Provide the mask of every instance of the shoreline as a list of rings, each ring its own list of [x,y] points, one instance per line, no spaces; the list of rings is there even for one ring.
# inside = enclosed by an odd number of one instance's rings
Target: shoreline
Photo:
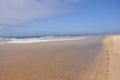
[[[27,66],[29,65],[30,66],[31,64],[26,63],[27,60],[31,61],[36,63],[43,63],[45,59],[43,58],[46,58],[47,60],[45,61],[45,65],[39,65],[47,68],[46,65],[50,67],[51,67],[50,70],[48,73],[48,77],[55,75],[55,74],[51,75],[49,75],[53,73],[49,73],[53,71],[55,70],[53,69],[51,69],[54,66],[54,67],[59,65],[60,66],[59,64],[55,65],[53,65],[57,63],[55,62],[61,61],[61,60],[63,61],[59,63],[63,65],[62,63],[65,62],[64,65],[68,64],[69,61],[69,65],[71,65],[71,61],[73,65],[73,63],[79,64],[79,61],[76,61],[80,59],[81,58],[76,58],[79,57],[82,55],[81,60],[83,56],[83,54],[79,54],[81,55],[77,54],[82,51],[82,53],[86,53],[86,50],[88,54],[90,50],[91,51],[92,51],[92,46],[96,45],[103,46],[98,48],[97,54],[94,53],[94,55],[88,62],[84,62],[86,65],[79,70],[81,70],[80,74],[75,75],[75,80],[118,80],[120,79],[119,75],[120,69],[119,70],[120,64],[119,66],[120,56],[120,36],[115,36],[115,35],[113,36],[108,36],[102,39],[103,38],[98,39],[96,36],[88,37],[73,37],[75,38],[70,37],[69,39],[64,38],[55,40],[53,39],[50,41],[40,42],[24,43],[14,43],[0,44],[0,54],[1,58],[0,65],[1,67],[0,71],[2,70],[2,68],[4,69],[5,65],[11,67],[12,69],[12,66],[8,65],[8,62],[2,60],[11,60],[9,64],[13,64],[16,65],[16,68],[21,68],[17,65],[21,64],[21,67],[23,64]],[[87,60],[87,58],[91,55],[87,54],[85,59],[82,61]],[[3,76],[1,72],[0,72],[0,79],[3,80],[1,76]],[[63,73],[60,71],[59,75],[62,74],[65,74],[63,70]],[[64,68],[65,67],[61,66],[60,70],[64,69]],[[61,79],[65,80],[64,79],[63,75],[61,75]],[[26,64],[20,62],[24,60]],[[47,64],[51,64],[51,62],[53,66],[50,66]],[[93,52],[90,53],[93,54],[94,50],[96,49],[93,49],[93,51]],[[58,73],[55,72],[56,74],[56,78]],[[53,78],[51,77],[51,79],[55,80],[54,79],[54,76]],[[36,61],[37,58],[40,61]],[[50,63],[46,62],[46,61],[50,61]],[[81,48],[84,46],[85,46],[85,48]],[[59,54],[54,54],[57,52]],[[74,59],[76,60],[74,63]],[[38,68],[35,70],[39,70]],[[75,74],[74,72],[71,74]],[[22,58],[23,60],[19,59]],[[32,70],[27,70],[29,71],[31,71]],[[10,79],[14,79],[14,76],[13,78]],[[25,53],[25,54],[22,53],[26,52]],[[47,59],[46,57],[47,57],[49,58]],[[7,68],[7,67],[5,68],[6,70]],[[22,74],[24,72],[23,70]],[[31,76],[33,76],[32,73]],[[67,54],[70,53],[69,55]],[[38,58],[40,57],[41,59]],[[25,67],[24,65],[23,68]],[[66,66],[69,67],[71,66]],[[73,70],[75,69],[74,67]],[[10,70],[9,68],[8,71]],[[33,78],[36,79],[38,78]],[[7,47],[7,51],[6,49]],[[88,50],[86,49],[90,49]],[[33,53],[34,51],[34,55]],[[31,54],[31,58],[30,56]],[[34,60],[35,58],[35,62]],[[62,60],[63,58],[64,60]],[[33,62],[32,64],[34,64]],[[80,65],[82,65],[81,63]],[[74,66],[76,66],[75,64]],[[27,69],[27,67],[25,68]],[[57,67],[56,68],[57,71]],[[2,72],[4,72],[3,70]],[[7,74],[9,74],[8,72]],[[16,75],[15,73],[14,75]],[[25,73],[24,75],[26,75]],[[85,52],[84,51],[85,49]],[[43,54],[44,53],[46,54]],[[74,53],[76,54],[73,54]],[[32,59],[29,59],[30,58]],[[68,59],[65,59],[66,58]],[[1,65],[2,64],[4,65]],[[77,70],[77,67],[76,68]],[[48,69],[49,71],[49,68]]]
[[[95,36],[93,37],[88,37],[85,39],[80,40],[62,41],[39,43],[24,44],[0,44],[0,80],[8,80],[6,79],[12,80],[16,80],[20,79],[25,80],[34,80],[38,79],[40,80],[44,79],[49,80],[67,80],[65,79],[71,80],[81,80],[80,78],[84,76],[83,73],[90,64],[93,65],[97,66],[97,64],[91,62],[93,61],[97,58],[101,51],[102,45],[102,41],[103,37],[99,37]]]
[[[53,42],[62,41],[66,41],[79,40],[85,39],[88,37],[86,36],[81,36],[77,37],[79,36],[71,37],[73,36],[69,37],[58,37],[60,36],[57,37],[53,38],[55,37],[51,38],[45,38],[47,39],[42,38],[44,39],[38,38],[24,38],[26,39],[22,38],[24,39],[10,38],[5,38],[6,43],[5,41],[4,43],[4,38],[2,42],[0,42],[0,44],[15,43],[13,44],[26,43],[33,43],[46,42]],[[8,40],[8,41],[7,42],[7,40]]]

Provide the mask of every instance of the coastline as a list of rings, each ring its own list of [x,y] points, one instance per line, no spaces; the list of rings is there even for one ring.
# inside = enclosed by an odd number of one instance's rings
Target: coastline
[[[88,75],[85,79],[83,75],[83,79],[81,80],[119,80],[120,78],[119,73],[120,75],[120,63],[119,65],[120,57],[120,35],[112,35],[110,36],[106,36],[103,40],[104,55],[102,60],[101,60],[102,62],[99,68],[98,69],[98,70],[92,79],[88,78]],[[91,70],[94,68],[93,65],[95,62],[95,60],[92,61],[94,62],[90,63],[92,64],[88,66],[88,69],[85,73],[86,76],[91,71],[89,70],[93,71],[95,70]],[[92,65],[92,69],[91,67]]]
[[[57,41],[41,43],[35,43],[25,44],[24,46],[24,43],[19,44],[13,43],[15,44],[0,44],[0,80],[8,80],[6,79],[12,80],[16,80],[20,79],[25,80],[34,80],[38,79],[55,80],[67,80],[65,79],[74,80],[81,80],[84,75],[81,75],[86,71],[88,66],[91,65],[97,66],[96,62],[97,62],[96,58],[98,58],[101,53],[102,43],[103,38],[101,37],[93,36],[95,37],[88,37],[85,39],[74,40],[62,41]],[[102,57],[98,60],[101,61]],[[95,61],[95,63],[92,62]],[[94,69],[93,67],[92,69]],[[91,70],[90,68],[89,70]],[[103,57],[103,54],[102,55]]]
[[[0,38],[0,44],[13,43],[18,44],[21,43],[19,44],[24,43],[33,43],[46,42],[52,42],[56,41],[54,42],[61,41],[66,41],[79,40],[87,38],[87,36],[45,36],[43,37],[35,37],[31,38],[33,37],[19,38],[14,38],[16,37],[12,38]]]
[[[107,37],[105,37],[104,39],[103,37],[103,41],[102,45],[103,43],[103,48],[100,53],[102,54],[99,55],[92,61],[91,62],[87,67],[84,73],[83,72],[83,77],[80,79],[78,80],[109,80],[108,77],[108,68],[109,64],[107,63],[109,63],[108,58],[108,53],[106,53],[106,48],[105,44],[106,42],[105,41]],[[100,55],[103,54],[102,56]]]

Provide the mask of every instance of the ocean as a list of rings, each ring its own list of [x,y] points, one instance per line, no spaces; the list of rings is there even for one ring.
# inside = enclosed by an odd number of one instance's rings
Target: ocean
[[[83,39],[86,37],[84,36],[85,37],[81,36],[39,36],[33,37],[35,36],[31,37],[0,37],[0,43],[3,43],[1,44],[6,43],[28,43],[41,42],[55,41],[63,41],[72,40]]]

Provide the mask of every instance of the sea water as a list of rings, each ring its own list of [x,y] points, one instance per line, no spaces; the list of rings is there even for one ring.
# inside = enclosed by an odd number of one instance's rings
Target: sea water
[[[85,39],[86,37],[81,36],[83,37],[77,36],[39,36],[35,37],[0,37],[0,43],[28,43],[41,42],[55,41],[65,41],[72,40]]]

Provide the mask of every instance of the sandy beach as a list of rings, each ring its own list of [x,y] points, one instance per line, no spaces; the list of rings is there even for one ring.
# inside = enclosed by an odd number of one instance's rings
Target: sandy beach
[[[18,44],[0,44],[0,80],[89,80],[87,79],[92,80],[94,79],[97,72],[99,72],[99,66],[102,65],[103,57],[104,56],[103,51],[103,47],[102,43],[103,37],[99,37],[93,36],[95,37],[88,37],[85,39],[78,40],[62,41],[45,42],[31,43],[26,44],[22,43]]]
[[[120,61],[119,63],[120,59],[120,36],[111,36],[107,37],[104,41],[105,47],[105,52],[106,50],[105,54],[107,54],[108,62],[108,66],[107,64],[108,68],[108,80],[120,80]]]

